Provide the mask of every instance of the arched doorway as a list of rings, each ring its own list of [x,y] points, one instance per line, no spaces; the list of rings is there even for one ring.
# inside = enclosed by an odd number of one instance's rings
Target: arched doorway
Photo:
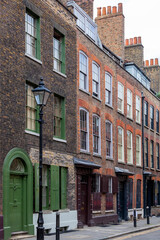
[[[33,234],[33,171],[31,162],[27,154],[24,150],[17,148],[13,148],[7,155],[4,161],[3,168],[3,205],[4,227],[4,239],[8,240],[13,232],[26,231],[30,234]]]

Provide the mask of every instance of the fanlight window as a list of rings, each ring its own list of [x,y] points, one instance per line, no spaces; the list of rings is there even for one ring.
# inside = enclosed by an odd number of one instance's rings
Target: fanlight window
[[[16,171],[23,173],[25,172],[25,167],[21,159],[19,158],[17,158],[13,160],[11,164],[10,169],[11,171],[15,171],[18,172]]]

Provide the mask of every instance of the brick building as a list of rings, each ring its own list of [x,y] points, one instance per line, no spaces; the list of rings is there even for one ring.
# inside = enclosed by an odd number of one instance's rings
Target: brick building
[[[1,148],[0,161],[0,239],[9,239],[12,232],[24,231],[30,234],[36,233],[38,205],[38,174],[39,148],[39,132],[37,119],[38,117],[38,110],[36,106],[32,91],[39,83],[41,75],[43,76],[46,87],[52,91],[47,105],[44,109],[43,140],[43,194],[44,226],[47,232],[55,232],[55,212],[61,208],[61,228],[72,229],[77,227],[77,217],[75,191],[75,179],[73,157],[76,152],[76,144],[77,140],[76,129],[76,82],[77,61],[76,44],[76,17],[59,1],[43,1],[35,0],[13,1],[8,0],[6,1],[0,1],[0,7],[1,11],[0,20],[0,31],[1,35],[0,42],[1,55],[0,62],[0,110],[1,114],[0,123],[0,150]]]
[[[84,1],[69,1],[67,5],[77,17],[77,51],[78,57],[77,112],[78,133],[77,156],[74,160],[77,176],[77,198],[78,226],[102,224],[110,222],[116,222],[122,219],[126,220],[133,217],[133,208],[137,208],[137,214],[139,218],[144,216],[143,207],[149,205],[151,212],[151,206],[157,206],[159,203],[160,184],[159,165],[159,146],[160,142],[159,133],[159,115],[160,107],[159,100],[151,89],[152,79],[145,75],[143,64],[143,47],[141,43],[141,38],[134,38],[135,48],[130,49],[125,45],[124,34],[124,22],[123,7],[121,3],[111,8],[111,6],[97,9],[97,16],[94,23],[91,15],[88,11],[88,4],[90,4],[90,10],[93,6],[93,1]],[[142,99],[144,99],[144,118],[142,119]],[[145,193],[143,196],[143,190],[145,186]],[[87,11],[84,10],[87,5]]]
[[[35,233],[38,208],[38,178],[39,132],[37,121],[38,111],[33,98],[32,89],[38,85],[41,76],[43,76],[45,84],[52,92],[47,105],[44,109],[44,118],[43,177],[43,196],[44,226],[47,232],[55,232],[55,212],[60,209],[61,227],[70,230],[87,224],[91,226],[126,219],[133,216],[133,208],[137,209],[138,217],[143,217],[144,203],[150,207],[151,213],[158,212],[160,203],[160,175],[159,152],[160,143],[159,130],[159,120],[160,102],[151,88],[152,82],[152,75],[144,74],[143,57],[143,47],[141,43],[141,38],[134,38],[134,44],[125,44],[123,7],[121,3],[116,7],[98,8],[96,20],[93,22],[93,0],[79,0],[73,1],[61,0],[37,0],[11,1],[0,1],[0,6],[3,11],[0,17],[1,33],[0,46],[1,50],[0,75],[1,79],[0,90],[0,110],[1,114],[0,123],[0,147],[1,151],[0,162],[1,166],[0,171],[0,238],[8,240],[13,232],[24,231],[30,234]],[[144,114],[142,119],[142,99],[144,99]],[[145,202],[143,191],[145,186]]]

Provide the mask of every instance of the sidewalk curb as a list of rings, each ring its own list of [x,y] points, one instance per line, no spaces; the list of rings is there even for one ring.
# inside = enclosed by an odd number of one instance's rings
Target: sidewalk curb
[[[151,229],[160,227],[160,224],[155,225],[146,227],[141,227],[143,228],[133,230],[126,232],[121,233],[111,236],[100,239],[98,240],[103,240],[112,239],[118,237],[119,237],[130,234],[139,232],[144,231]]]

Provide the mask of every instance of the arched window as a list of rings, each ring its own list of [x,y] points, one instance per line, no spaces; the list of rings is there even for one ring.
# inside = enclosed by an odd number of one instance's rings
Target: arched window
[[[113,146],[111,145],[113,145],[112,138],[112,123],[110,121],[106,121],[106,157],[112,158],[113,152],[112,154],[113,150]]]
[[[93,96],[98,97],[96,98],[100,98],[100,68],[98,64],[94,62],[92,64],[92,80],[93,92]]]
[[[101,153],[100,149],[101,151],[100,146],[100,119],[97,115],[93,115],[93,152],[97,154],[100,154]]]
[[[105,103],[111,106],[112,106],[112,77],[107,71],[105,74]]]
[[[79,77],[79,88],[83,90],[88,91],[88,58],[86,54],[81,51],[80,50],[79,65],[79,70],[80,68]]]
[[[81,150],[88,151],[89,151],[89,119],[88,112],[86,110],[82,109],[80,109],[80,146]]]
[[[118,161],[123,162],[124,162],[124,129],[120,127],[118,127]]]
[[[132,139],[132,132],[128,131],[127,132],[127,162],[132,164],[133,162],[133,154]]]

